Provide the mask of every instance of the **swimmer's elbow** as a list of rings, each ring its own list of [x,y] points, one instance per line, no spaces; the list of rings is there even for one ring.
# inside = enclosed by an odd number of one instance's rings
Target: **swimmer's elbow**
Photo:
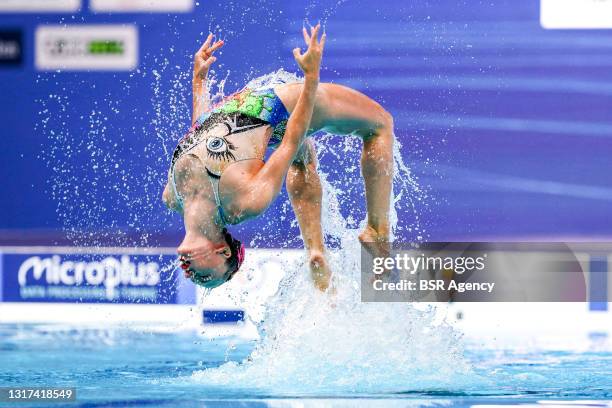
[[[173,209],[173,202],[170,190],[168,184],[166,184],[162,194],[162,201],[166,206],[169,209]]]
[[[291,157],[291,161],[294,156],[298,151],[302,140],[305,135],[305,132],[298,132],[294,130],[287,129],[284,136],[280,146],[278,148],[279,154],[286,156]]]

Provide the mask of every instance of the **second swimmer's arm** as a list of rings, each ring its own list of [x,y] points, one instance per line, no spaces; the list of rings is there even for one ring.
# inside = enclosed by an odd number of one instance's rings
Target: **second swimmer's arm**
[[[207,77],[210,66],[216,61],[216,57],[212,56],[213,52],[225,44],[223,40],[219,40],[212,44],[213,34],[209,34],[208,38],[194,56],[194,68],[192,84],[193,88],[193,99],[192,124],[205,112],[209,109],[209,97],[207,94],[208,90],[206,84]]]
[[[282,142],[259,171],[248,184],[249,191],[243,197],[245,206],[255,213],[262,212],[279,193],[289,168],[295,157],[308,130],[312,116],[319,79],[320,66],[325,39],[324,33],[319,43],[318,38],[319,24],[311,32],[311,38],[304,29],[304,38],[308,46],[307,52],[302,55],[299,49],[294,49],[294,56],[298,64],[305,74],[305,81],[296,105],[289,119]]]

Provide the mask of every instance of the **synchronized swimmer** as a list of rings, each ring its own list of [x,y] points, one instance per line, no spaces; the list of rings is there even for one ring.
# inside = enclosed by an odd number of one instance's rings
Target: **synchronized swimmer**
[[[299,48],[293,50],[294,58],[304,74],[304,81],[257,89],[245,88],[212,107],[206,97],[206,80],[210,66],[217,60],[212,54],[225,44],[222,40],[214,42],[212,33],[194,56],[192,127],[179,143],[173,154],[163,198],[166,205],[183,216],[186,234],[177,251],[186,276],[199,285],[212,288],[227,282],[239,269],[244,259],[244,245],[227,231],[226,225],[238,224],[263,213],[279,193],[285,180],[291,203],[299,224],[315,286],[324,292],[329,287],[331,272],[327,262],[321,224],[322,189],[318,173],[315,147],[309,136],[321,130],[336,134],[355,135],[364,139],[361,163],[366,192],[367,226],[358,237],[363,244],[388,242],[390,199],[392,185],[394,132],[392,116],[377,103],[358,91],[339,85],[319,82],[320,68],[326,35],[319,37],[320,25],[302,32],[308,50],[303,54]],[[263,159],[268,147],[274,149],[266,163]]]

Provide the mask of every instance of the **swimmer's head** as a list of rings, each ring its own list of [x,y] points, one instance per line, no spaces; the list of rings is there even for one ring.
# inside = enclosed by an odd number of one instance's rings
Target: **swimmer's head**
[[[185,238],[178,249],[181,265],[187,275],[194,283],[207,288],[215,288],[230,280],[239,269],[244,259],[245,254],[244,245],[238,240],[233,238],[226,228],[222,228],[222,239],[216,242],[201,234],[186,233]]]

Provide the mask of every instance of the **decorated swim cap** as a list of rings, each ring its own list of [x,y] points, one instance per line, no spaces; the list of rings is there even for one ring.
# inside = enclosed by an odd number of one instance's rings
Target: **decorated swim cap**
[[[245,256],[245,248],[244,244],[240,241],[232,237],[225,227],[222,231],[226,241],[230,247],[232,255],[231,256],[229,262],[232,269],[229,275],[227,280],[229,281],[233,276],[240,268],[244,260]]]

